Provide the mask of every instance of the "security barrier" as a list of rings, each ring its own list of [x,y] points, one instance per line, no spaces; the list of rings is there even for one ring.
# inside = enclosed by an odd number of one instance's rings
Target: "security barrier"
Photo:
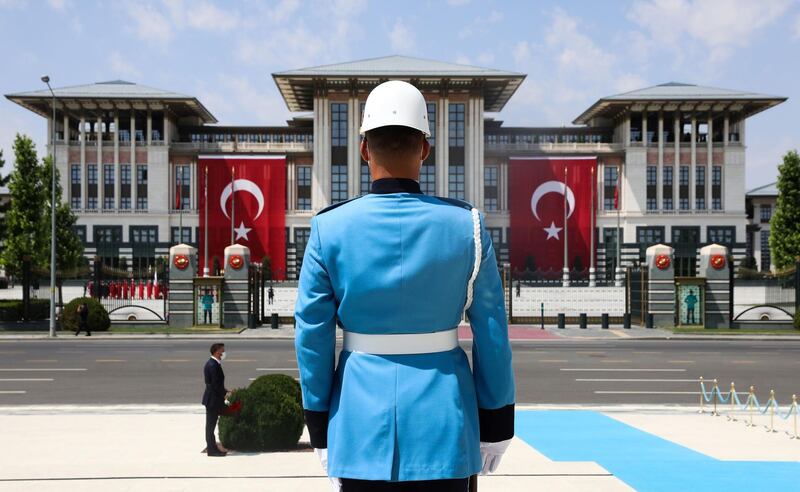
[[[769,425],[764,426],[770,434],[778,432],[775,428],[775,416],[785,421],[792,417],[793,432],[785,432],[794,440],[800,439],[798,435],[798,406],[796,393],[792,395],[792,401],[785,413],[781,409],[775,395],[774,390],[770,390],[769,398],[762,407],[755,393],[755,387],[750,385],[746,400],[742,402],[735,387],[735,383],[731,382],[730,391],[724,392],[720,391],[718,381],[714,378],[712,388],[706,391],[706,382],[701,376],[699,380],[700,388],[700,414],[706,413],[706,404],[710,404],[712,408],[710,415],[715,416],[720,416],[720,410],[728,408],[727,420],[732,421],[739,421],[735,416],[743,414],[747,417],[746,427],[756,427],[754,420],[755,415],[769,415]]]

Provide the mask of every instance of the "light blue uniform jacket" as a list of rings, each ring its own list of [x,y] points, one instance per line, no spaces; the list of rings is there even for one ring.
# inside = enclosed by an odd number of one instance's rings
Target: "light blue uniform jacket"
[[[353,332],[372,334],[425,333],[451,329],[459,324],[466,298],[467,283],[474,265],[473,223],[469,203],[413,193],[369,194],[322,211],[312,219],[310,237],[303,259],[296,305],[296,346],[304,408],[327,421],[328,475],[369,480],[411,481],[466,477],[481,471],[479,440],[504,440],[513,436],[514,381],[502,286],[491,239],[481,221],[482,261],[474,286],[474,299],[467,313],[473,331],[472,371],[465,353],[460,347],[446,352],[406,355],[379,355],[342,351],[334,370],[336,325]]]

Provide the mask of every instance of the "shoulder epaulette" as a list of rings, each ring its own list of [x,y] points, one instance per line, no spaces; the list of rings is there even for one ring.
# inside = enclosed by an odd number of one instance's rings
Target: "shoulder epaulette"
[[[472,208],[474,208],[472,204],[463,200],[448,197],[434,196],[438,199],[447,203],[464,209],[470,212]]]
[[[318,215],[325,213],[334,209],[340,206],[360,198],[367,195],[359,195],[361,196],[354,197],[328,206],[319,211],[317,214]]]

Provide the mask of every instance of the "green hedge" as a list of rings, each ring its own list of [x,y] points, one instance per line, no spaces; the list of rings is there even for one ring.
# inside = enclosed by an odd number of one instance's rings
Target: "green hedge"
[[[0,302],[0,321],[18,321],[22,320],[23,312],[22,300],[4,300]],[[49,299],[31,299],[29,306],[29,320],[41,320],[49,318]]]
[[[299,398],[299,384],[289,376],[281,374],[272,374],[259,377],[248,387],[235,390],[229,399],[231,403],[241,402],[241,410],[237,416],[221,416],[219,426],[221,442],[226,448],[243,451],[269,451],[291,449],[296,447],[302,433],[304,424],[302,404]]]
[[[110,326],[110,320],[107,311],[96,299],[87,297],[82,297],[71,300],[64,308],[60,316],[61,329],[67,331],[77,331],[80,321],[80,317],[77,311],[78,304],[86,302],[89,308],[89,314],[87,322],[90,331],[108,331]]]

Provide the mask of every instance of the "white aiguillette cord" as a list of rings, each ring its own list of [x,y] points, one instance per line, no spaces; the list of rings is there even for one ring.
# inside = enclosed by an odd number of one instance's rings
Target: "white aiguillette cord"
[[[473,285],[479,271],[482,257],[482,246],[480,220],[479,212],[477,208],[472,208],[473,235],[475,254],[473,269],[467,285],[467,296],[464,311],[468,310],[472,303],[473,299]]]

